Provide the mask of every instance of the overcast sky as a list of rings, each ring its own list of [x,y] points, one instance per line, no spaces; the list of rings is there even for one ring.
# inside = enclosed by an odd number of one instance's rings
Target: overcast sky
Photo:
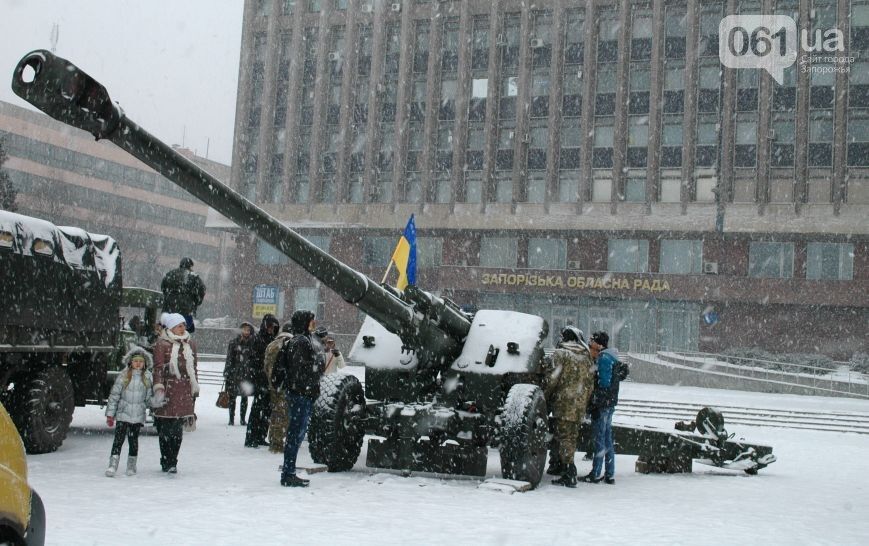
[[[28,52],[35,49],[51,49],[51,32],[54,22],[60,26],[56,54],[79,66],[107,88],[113,100],[121,104],[128,117],[169,144],[183,144],[202,155],[229,164],[231,157],[242,21],[243,0],[0,0],[0,100],[23,106],[28,105],[12,93],[10,85],[15,64]]]

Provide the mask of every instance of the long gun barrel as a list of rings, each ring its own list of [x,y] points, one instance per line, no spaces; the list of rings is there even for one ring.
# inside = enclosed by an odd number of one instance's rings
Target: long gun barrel
[[[398,336],[407,348],[416,351],[421,367],[440,366],[461,352],[462,342],[470,327],[470,321],[456,309],[441,306],[440,311],[450,313],[449,320],[428,321],[414,309],[414,305],[326,253],[156,138],[126,117],[120,107],[112,102],[105,87],[73,64],[45,50],[37,50],[26,55],[17,65],[13,76],[12,89],[17,95],[55,119],[93,134],[96,138],[109,140],[242,227],[248,229],[283,253],[320,281]],[[451,330],[444,330],[442,325],[447,325]]]

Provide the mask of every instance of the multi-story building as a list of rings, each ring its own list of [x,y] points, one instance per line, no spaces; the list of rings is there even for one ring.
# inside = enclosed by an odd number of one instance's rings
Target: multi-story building
[[[159,289],[164,272],[178,266],[181,257],[188,256],[195,261],[195,269],[203,278],[209,290],[200,316],[223,311],[219,304],[226,289],[221,280],[229,277],[228,272],[221,273],[221,258],[232,246],[231,237],[205,229],[207,207],[172,183],[119,148],[109,143],[95,141],[91,135],[54,120],[45,115],[0,101],[0,138],[9,157],[4,166],[19,193],[16,201],[19,213],[46,219],[58,225],[77,226],[92,232],[110,235],[119,242],[122,251],[124,284]],[[229,166],[194,155],[187,149],[178,150],[220,179],[229,180]]]
[[[556,332],[565,323],[610,331],[621,348],[651,345],[717,350],[732,346],[758,346],[775,350],[823,352],[841,357],[864,348],[869,330],[869,2],[863,0],[646,1],[504,0],[431,1],[427,0],[248,0],[245,5],[232,184],[243,194],[344,261],[379,280],[408,216],[415,213],[419,239],[419,286],[479,308],[511,308],[543,315]],[[792,16],[801,30],[841,28],[852,62],[849,73],[804,71],[801,62],[787,69],[781,86],[762,70],[724,68],[718,58],[718,28],[725,14],[773,13]],[[316,308],[334,330],[352,332],[359,325],[359,314],[261,241],[240,237],[236,248],[234,305],[240,315],[250,315],[253,286],[278,285],[284,316],[294,308]]]

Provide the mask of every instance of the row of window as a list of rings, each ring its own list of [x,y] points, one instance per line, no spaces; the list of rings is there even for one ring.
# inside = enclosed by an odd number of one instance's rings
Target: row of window
[[[501,29],[490,29],[488,15],[474,15],[470,31],[471,79],[467,114],[456,112],[459,18],[454,16],[433,24],[429,19],[413,21],[411,45],[405,52],[400,49],[402,26],[395,21],[386,23],[382,82],[373,119],[369,121],[368,80],[375,36],[369,23],[359,23],[357,67],[345,67],[346,29],[342,24],[323,30],[315,26],[304,28],[304,67],[301,76],[300,143],[295,161],[284,160],[285,123],[288,98],[290,32],[281,30],[275,117],[276,146],[267,165],[267,200],[279,201],[284,191],[280,184],[286,168],[295,169],[301,180],[290,192],[296,202],[333,201],[339,186],[332,175],[337,171],[340,138],[339,123],[344,68],[350,68],[355,77],[352,110],[353,147],[347,159],[350,174],[363,173],[371,163],[375,175],[367,197],[352,176],[345,197],[352,202],[388,202],[394,198],[393,176],[398,137],[407,132],[406,173],[412,179],[420,172],[433,170],[431,194],[420,197],[416,187],[403,188],[405,201],[450,201],[450,171],[460,167],[469,173],[484,169],[486,106],[490,86],[496,86],[497,148],[491,159],[496,172],[528,167],[528,192],[522,186],[517,201],[542,202],[542,191],[532,184],[551,161],[562,172],[579,168],[581,135],[588,134],[594,141],[588,161],[595,170],[614,167],[614,138],[618,51],[618,10],[603,5],[594,14],[598,32],[597,54],[585,71],[581,38],[586,26],[584,9],[569,9],[566,13],[563,82],[554,82],[549,71],[554,27],[551,9],[532,10],[529,36],[521,37],[519,12],[505,14]],[[697,69],[697,105],[685,105],[686,54],[685,5],[666,5],[665,42],[660,159],[661,168],[682,168],[683,126],[681,112],[697,106],[694,165],[713,168],[719,161],[721,73],[717,57],[717,25],[724,13],[724,3],[707,3],[700,11],[701,41]],[[653,19],[649,7],[638,4],[631,8],[632,34],[626,54],[630,57],[626,167],[636,170],[624,189],[626,201],[645,200],[643,175],[649,159],[650,66]],[[740,70],[737,75],[736,122],[734,126],[733,165],[738,168],[756,167],[758,147],[758,82],[756,70]],[[807,159],[809,167],[832,167],[834,134],[832,120],[835,77],[812,74],[810,92],[811,116]],[[851,77],[847,150],[841,160],[852,166],[869,166],[869,110],[861,110],[869,104],[869,63],[856,62]],[[795,75],[774,89],[771,106],[776,113],[769,131],[771,166],[788,168],[795,165],[794,113],[797,93]],[[242,156],[243,192],[252,198],[258,161],[262,82],[267,35],[261,32],[255,36],[252,103],[248,134],[239,140],[248,145]],[[321,133],[321,142],[309,145],[315,98],[317,40],[329,41],[330,76],[324,92],[328,103],[322,110],[329,128]],[[394,130],[398,87],[398,60],[402,54],[413,56],[408,131]],[[439,80],[433,105],[426,105],[429,37],[436,28],[443,34]],[[561,142],[557,156],[548,150],[549,95],[557,84],[563,87]],[[434,110],[438,121],[436,145],[429,166],[420,161],[425,144],[422,128],[426,110]],[[581,114],[583,78],[596,77],[592,129],[584,130]],[[461,165],[453,165],[454,121],[458,115],[470,120]],[[517,102],[522,87],[528,87],[530,124],[525,135],[516,135]],[[531,40],[529,81],[518,81],[519,41]],[[501,68],[500,82],[489,82],[488,43],[496,30],[497,58]],[[865,17],[857,1],[851,16],[853,36],[860,34]],[[366,134],[374,124],[381,129],[371,157],[366,157]],[[308,181],[313,167],[322,175],[319,195],[308,195]],[[776,3],[777,12],[790,13],[797,2],[782,0]],[[477,201],[475,176],[469,175],[469,195],[461,200]],[[739,2],[739,13],[753,13],[759,2]],[[514,157],[516,138],[528,143],[527,152]],[[830,17],[829,6],[818,0],[819,20]],[[513,200],[512,190],[503,194],[499,185],[496,201]],[[261,15],[272,14],[270,2],[264,2]],[[280,8],[283,15],[293,10]]]
[[[830,280],[853,280],[854,247],[852,243],[810,243],[806,245],[805,275],[807,279]],[[748,277],[757,278],[793,278],[795,242],[760,242],[749,243]],[[664,239],[660,241],[658,273],[669,274],[699,274],[704,272],[702,240]],[[610,239],[608,243],[607,270],[612,272],[639,273],[649,272],[649,241],[636,239]],[[582,265],[576,261],[567,262],[567,239],[529,238],[527,242],[527,268],[559,270],[568,269],[581,269]],[[514,237],[484,237],[480,239],[479,267],[514,268],[519,265],[519,239]],[[367,267],[387,267],[395,244],[395,237],[366,237],[363,241],[362,264]],[[417,240],[417,264],[421,268],[442,266],[442,238],[420,236]],[[262,265],[276,265],[289,263],[287,258],[265,242],[259,241],[257,251],[257,262]],[[329,252],[330,236],[306,236],[309,240],[324,251]],[[475,260],[470,261],[456,265],[471,265]]]

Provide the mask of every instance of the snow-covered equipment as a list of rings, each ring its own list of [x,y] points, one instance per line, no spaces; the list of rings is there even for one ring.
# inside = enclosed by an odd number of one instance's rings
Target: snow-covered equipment
[[[542,317],[510,311],[482,310],[469,314],[452,302],[411,285],[402,292],[375,281],[335,259],[126,118],[101,84],[67,61],[41,49],[27,54],[17,65],[12,87],[16,94],[54,118],[118,145],[229,219],[282,252],[326,286],[368,315],[348,356],[366,365],[365,386],[352,375],[334,374],[323,378],[308,434],[312,457],[333,471],[349,470],[358,458],[365,433],[370,433],[366,465],[400,470],[485,475],[488,447],[499,446],[503,478],[538,484],[543,474],[549,438],[546,401],[543,394],[544,356],[542,344],[549,330]]]
[[[139,344],[154,320],[160,294],[146,289],[122,287],[120,250],[115,240],[108,236],[89,233],[76,227],[61,227],[45,220],[0,210],[0,285],[4,288],[0,302],[0,401],[9,409],[29,453],[52,452],[61,445],[67,433],[75,406],[104,403],[118,371],[124,367],[121,358],[133,344]],[[135,332],[120,320],[121,309],[144,308],[144,316],[135,323],[139,331]]]

